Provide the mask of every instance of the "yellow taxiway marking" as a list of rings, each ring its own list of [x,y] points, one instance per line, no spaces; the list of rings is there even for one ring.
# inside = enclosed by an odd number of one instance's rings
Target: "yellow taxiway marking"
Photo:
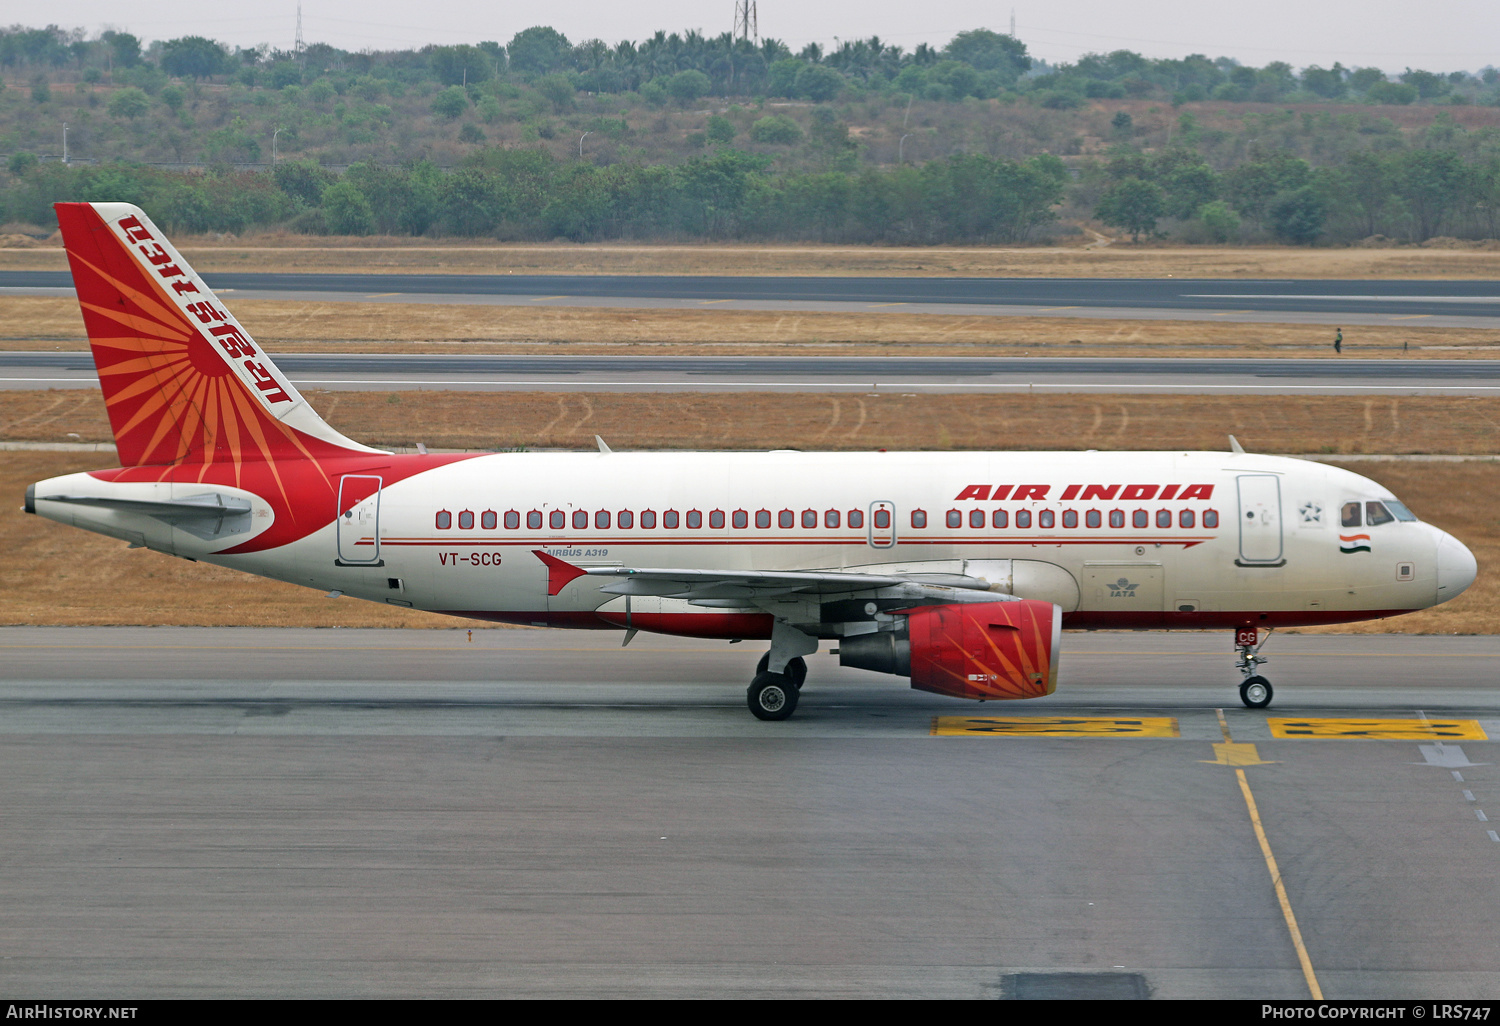
[[[537,302],[542,302],[552,300],[557,300],[566,298],[570,298],[565,295],[553,295],[555,296],[533,297],[532,301]]]
[[[1443,719],[1421,719],[1269,718],[1267,722],[1273,737],[1279,739],[1319,738],[1324,739],[1428,740],[1488,740],[1487,734],[1476,720]]]
[[[934,716],[930,736],[994,736],[1062,738],[1119,737],[1173,738],[1180,737],[1177,719],[1172,717],[1144,718],[1050,717],[974,717]]]
[[[908,303],[904,302],[885,302],[887,303],[869,304],[868,305],[873,308],[890,307],[894,306],[909,305]]]
[[[1200,760],[1211,764],[1237,766],[1269,765],[1273,763],[1260,759],[1255,743],[1238,743],[1230,741],[1222,743],[1213,743],[1216,758],[1212,760]]]
[[[735,301],[732,299],[719,299],[717,300],[700,301],[702,305],[709,305],[725,303]]]
[[[364,297],[368,299],[390,297],[393,296],[400,295],[400,293],[390,292],[386,293],[369,294]]]
[[[1323,995],[1293,911],[1276,861],[1258,811],[1243,765],[1264,763],[1237,763],[1230,761],[1221,754],[1219,764],[1235,765],[1235,774],[1279,903],[1307,985],[1314,1000],[1323,1001]],[[1223,709],[1216,710],[1224,742],[1213,746],[1218,754],[1225,750],[1247,748],[1254,754],[1254,745],[1233,743]]]

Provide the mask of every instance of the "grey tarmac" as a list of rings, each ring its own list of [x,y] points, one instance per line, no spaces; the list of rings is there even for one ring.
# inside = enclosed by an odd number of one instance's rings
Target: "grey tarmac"
[[[672,356],[449,354],[374,354],[350,352],[276,354],[277,365],[297,387],[339,390],[587,391],[764,391],[892,393],[1109,393],[1299,395],[1500,395],[1500,360],[1414,360],[983,357],[783,356]],[[0,390],[98,387],[98,379],[90,352],[0,352]]]
[[[1215,761],[1223,728],[1259,757],[1244,768],[1322,990],[1331,997],[1475,999],[1500,995],[1499,846],[1474,812],[1500,816],[1500,752],[1493,741],[1276,740],[1273,718],[1474,720],[1488,738],[1500,737],[1500,638],[1278,634],[1266,647],[1278,699],[1268,711],[1244,710],[1234,692],[1227,634],[1067,633],[1058,694],[1035,702],[976,704],[913,692],[896,679],[840,669],[826,652],[813,657],[799,713],[782,724],[752,720],[742,697],[759,645],[639,636],[622,652],[618,632],[324,630],[0,628],[0,772],[6,782],[0,882],[0,989],[29,996],[701,996],[1006,997],[1036,989],[1088,994],[1103,974],[1155,997],[1306,998],[1308,992],[1232,767]],[[934,717],[1173,718],[1179,738],[931,736]]]

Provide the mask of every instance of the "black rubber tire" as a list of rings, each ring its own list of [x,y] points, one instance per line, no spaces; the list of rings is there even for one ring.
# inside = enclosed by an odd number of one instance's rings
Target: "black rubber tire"
[[[770,721],[788,719],[797,708],[798,690],[785,674],[758,673],[747,690],[747,703],[752,713],[758,719]]]
[[[1271,683],[1266,678],[1259,676],[1251,676],[1242,682],[1239,689],[1242,702],[1246,707],[1254,709],[1266,708],[1271,703],[1274,693]]]
[[[795,657],[788,661],[786,668],[786,674],[792,678],[793,685],[800,691],[805,681],[807,672],[805,660],[801,657]],[[758,662],[756,669],[756,676],[768,673],[769,653],[765,653]]]

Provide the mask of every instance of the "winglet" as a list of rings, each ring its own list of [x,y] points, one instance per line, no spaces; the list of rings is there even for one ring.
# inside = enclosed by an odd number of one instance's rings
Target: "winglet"
[[[1230,445],[1231,452],[1237,454],[1245,454],[1245,451],[1234,435],[1230,434],[1228,437]]]
[[[596,434],[595,439],[598,447],[598,451],[602,454],[611,454],[612,450],[604,441],[601,436]]]
[[[571,581],[587,574],[585,570],[552,556],[541,550],[533,550],[535,555],[544,563],[548,570],[548,596],[555,596]]]

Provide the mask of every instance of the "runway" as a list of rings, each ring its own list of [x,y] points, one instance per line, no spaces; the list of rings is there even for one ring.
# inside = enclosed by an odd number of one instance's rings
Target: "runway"
[[[742,391],[1097,392],[1129,392],[1175,394],[1302,394],[1493,395],[1500,390],[1500,360],[1435,360],[1060,358],[777,356],[773,357],[547,356],[320,353],[273,354],[277,364],[298,388],[348,390],[445,389],[483,391]],[[0,389],[97,387],[98,381],[89,352],[17,352],[0,352]]]
[[[749,310],[796,312],[901,312],[935,314],[1197,320],[1358,325],[1412,323],[1424,326],[1486,329],[1500,327],[1500,282],[1408,280],[1021,279],[914,277],[732,277],[716,276],[214,273],[203,278],[229,301],[236,298],[296,301],[576,306]],[[71,275],[60,271],[4,271],[0,273],[0,295],[72,295]]]
[[[1495,817],[1499,817],[1500,643],[1491,637],[1277,636],[1267,647],[1278,699],[1269,711],[1244,710],[1233,692],[1228,638],[1213,634],[1065,634],[1059,694],[1029,703],[976,705],[919,693],[816,654],[796,718],[780,724],[755,721],[743,707],[743,684],[758,653],[750,646],[640,636],[623,652],[614,632],[278,630],[0,628],[0,770],[6,782],[6,829],[0,833],[0,987],[29,996],[658,996],[1015,997],[1030,994],[1307,999],[1310,989],[1237,778],[1243,772],[1318,985],[1328,997],[1479,999],[1499,994]],[[948,716],[983,725],[1007,717],[1113,725],[1113,731],[1048,737],[986,732],[932,736]],[[1359,740],[1397,721],[1418,725],[1413,740]],[[1155,738],[1117,727],[1170,720],[1174,732]]]

